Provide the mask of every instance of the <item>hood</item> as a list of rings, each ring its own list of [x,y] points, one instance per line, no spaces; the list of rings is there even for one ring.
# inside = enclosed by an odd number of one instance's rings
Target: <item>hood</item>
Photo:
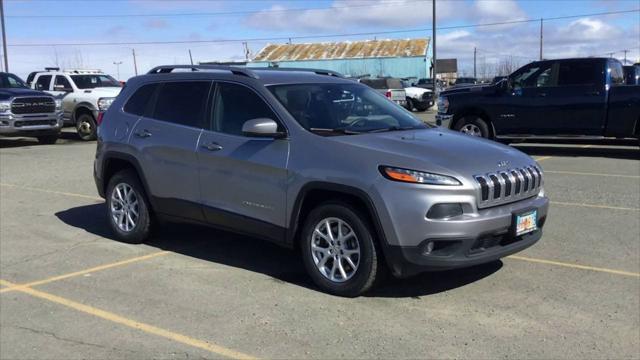
[[[452,87],[440,93],[440,95],[445,96],[471,92],[476,93],[495,93],[499,88],[493,84],[470,84],[468,85],[460,85]]]
[[[123,89],[120,87],[95,87],[97,88],[81,90],[81,92],[95,94],[101,97],[114,97],[118,95],[121,91]]]
[[[483,174],[500,170],[497,163],[507,161],[509,165],[503,169],[527,166],[536,164],[532,158],[516,149],[493,141],[469,136],[461,133],[439,128],[421,130],[401,131],[332,137],[331,139],[374,152],[381,164],[409,168],[415,170],[430,171],[447,175],[460,176],[469,178],[475,175]]]
[[[43,92],[30,89],[26,88],[0,88],[0,100],[7,100],[19,96],[51,96]]]
[[[411,86],[413,87],[406,87],[405,90],[409,90],[419,92],[432,92],[432,89],[423,88],[419,87]]]

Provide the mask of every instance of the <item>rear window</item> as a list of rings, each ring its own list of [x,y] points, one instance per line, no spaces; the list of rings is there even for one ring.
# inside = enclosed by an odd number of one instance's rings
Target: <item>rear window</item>
[[[127,102],[124,107],[124,111],[134,115],[143,116],[158,84],[148,84],[141,87],[131,96]]]
[[[611,84],[615,86],[618,85],[624,85],[625,83],[624,72],[622,64],[616,61],[610,61],[609,65],[609,69],[611,80]]]
[[[401,89],[404,87],[399,79],[387,79],[387,88],[390,89]]]
[[[207,100],[211,86],[210,81],[186,81],[184,82],[171,82],[163,84],[159,91],[153,115],[154,119],[170,122],[181,125],[195,127],[202,127]]]
[[[584,85],[594,85],[598,83],[598,74],[601,67],[601,63],[594,61],[572,61],[568,62],[560,62],[558,77],[558,86]]]

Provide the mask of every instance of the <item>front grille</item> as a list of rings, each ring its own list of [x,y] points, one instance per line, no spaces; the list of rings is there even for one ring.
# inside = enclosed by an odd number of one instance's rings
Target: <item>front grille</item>
[[[55,112],[56,105],[54,100],[49,97],[24,97],[14,99],[11,104],[11,112],[14,114],[24,114],[47,113],[51,113]]]
[[[533,196],[538,194],[543,182],[543,178],[542,171],[534,165],[529,167],[519,168],[474,176],[480,187],[479,200],[478,208],[484,208],[509,203]]]

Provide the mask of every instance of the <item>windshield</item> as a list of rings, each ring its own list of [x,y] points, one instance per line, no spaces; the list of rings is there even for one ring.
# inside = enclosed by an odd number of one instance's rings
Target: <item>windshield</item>
[[[3,73],[4,74],[0,74],[0,88],[27,88],[26,84],[20,78],[15,75],[11,74]]]
[[[324,135],[335,134],[356,134],[366,132],[403,130],[423,128],[429,127],[410,113],[370,88],[359,84],[332,84],[310,84],[280,85],[270,86],[269,89],[303,128]]]
[[[93,74],[89,75],[71,75],[71,77],[78,89],[90,89],[100,87],[121,87],[121,84],[117,80],[112,77],[108,75],[100,74]]]

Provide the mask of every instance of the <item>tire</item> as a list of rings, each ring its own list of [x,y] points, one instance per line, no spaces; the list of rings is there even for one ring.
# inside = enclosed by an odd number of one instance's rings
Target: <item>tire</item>
[[[317,286],[324,291],[335,295],[349,297],[356,297],[369,290],[374,283],[380,267],[380,257],[376,246],[374,236],[370,231],[371,227],[365,217],[357,210],[346,204],[338,202],[328,202],[320,205],[311,211],[305,220],[302,232],[301,245],[303,260],[307,272]],[[329,238],[326,223],[329,222],[333,238]],[[343,238],[339,237],[338,226],[342,229]]]
[[[414,103],[412,99],[408,97],[406,99],[407,102],[406,109],[410,111],[413,111],[414,107]]]
[[[490,137],[489,127],[486,121],[479,117],[474,115],[462,117],[456,124],[455,129],[468,135],[486,138]]]
[[[57,142],[58,138],[58,134],[54,134],[56,135],[49,135],[41,136],[37,137],[37,139],[40,144],[49,145],[54,144]]]
[[[116,236],[117,240],[128,243],[135,244],[139,244],[145,242],[148,238],[151,232],[151,227],[152,223],[150,209],[146,194],[139,180],[137,175],[133,170],[127,169],[116,173],[109,180],[106,193],[107,216],[110,227]],[[134,216],[137,210],[137,218]],[[120,196],[117,195],[119,190]],[[117,210],[124,211],[121,213]],[[131,191],[133,195],[129,195]]]
[[[95,140],[97,132],[97,125],[95,120],[91,114],[85,113],[81,113],[76,120],[76,128],[78,135],[82,140],[87,141]]]

